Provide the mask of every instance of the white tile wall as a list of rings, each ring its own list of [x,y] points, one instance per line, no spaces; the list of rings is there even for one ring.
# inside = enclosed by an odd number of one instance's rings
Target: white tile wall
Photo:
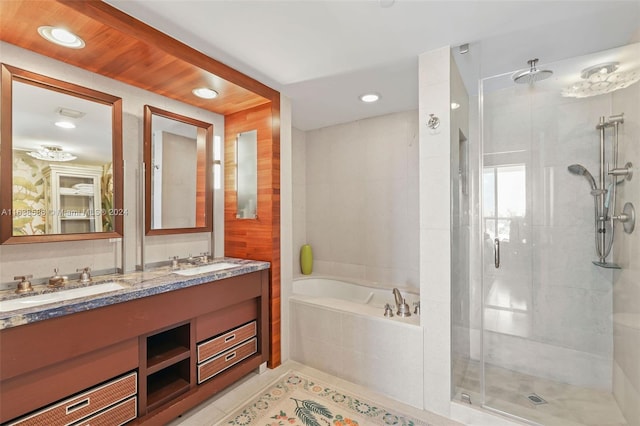
[[[451,283],[450,258],[451,254],[450,225],[451,144],[450,125],[450,74],[452,69],[449,46],[419,55],[419,130],[420,234],[420,282],[421,324],[424,328],[424,408],[449,416],[451,389],[450,355],[451,341],[450,300]],[[434,131],[425,127],[430,113],[441,119],[441,125]],[[445,267],[433,267],[439,263]]]
[[[290,341],[289,328],[290,314],[286,301],[292,293],[293,279],[294,274],[298,269],[299,263],[295,254],[299,246],[296,242],[296,238],[300,239],[300,235],[295,235],[296,212],[299,219],[302,215],[296,209],[295,197],[299,195],[293,185],[295,173],[300,173],[300,164],[296,164],[298,153],[295,146],[294,136],[295,132],[291,124],[292,112],[290,99],[281,94],[280,107],[280,121],[281,125],[280,136],[280,177],[281,181],[280,188],[280,197],[281,219],[280,223],[281,265],[281,300],[286,302],[281,304],[281,359],[284,363],[290,356]]]
[[[314,273],[360,278],[395,286],[418,288],[418,240],[416,230],[418,226],[418,166],[416,133],[417,115],[415,111],[407,111],[329,127],[298,134],[295,138],[307,144],[299,150],[301,158],[304,153],[306,174],[294,174],[296,194],[305,193],[305,207],[306,221],[295,234],[306,233],[306,242],[312,245],[314,256]],[[296,244],[302,244],[302,237],[297,237]],[[302,194],[297,198],[302,201]]]

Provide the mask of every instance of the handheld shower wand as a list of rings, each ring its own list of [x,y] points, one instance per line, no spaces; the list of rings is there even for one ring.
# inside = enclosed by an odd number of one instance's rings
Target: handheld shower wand
[[[592,191],[596,191],[597,189],[596,183],[594,178],[592,174],[583,166],[579,164],[575,164],[568,166],[568,171],[573,174],[583,176],[589,181]],[[598,194],[593,194],[596,195]]]

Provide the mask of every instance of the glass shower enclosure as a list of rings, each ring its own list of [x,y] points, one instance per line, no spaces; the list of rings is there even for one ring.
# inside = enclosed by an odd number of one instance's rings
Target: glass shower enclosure
[[[453,398],[533,424],[550,425],[640,425],[640,417],[635,418],[638,394],[627,390],[636,388],[640,369],[640,260],[638,231],[633,229],[635,209],[640,203],[640,129],[640,43],[545,65],[482,79],[479,98],[480,110],[478,122],[480,141],[470,163],[477,181],[473,189],[478,200],[470,226],[479,247],[470,247],[477,260],[471,263],[469,282],[461,285],[469,290],[468,330],[469,346],[453,357]],[[516,82],[518,75],[545,70],[551,72]],[[635,339],[636,345],[621,340],[620,335]]]

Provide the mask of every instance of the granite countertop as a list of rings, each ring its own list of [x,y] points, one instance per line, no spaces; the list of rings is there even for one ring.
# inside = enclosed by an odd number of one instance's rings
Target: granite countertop
[[[237,266],[226,269],[189,276],[185,276],[174,273],[168,266],[149,270],[124,274],[115,274],[92,277],[92,282],[88,284],[81,284],[77,282],[71,281],[61,289],[51,289],[44,285],[33,285],[34,291],[26,294],[18,295],[12,290],[0,291],[0,301],[22,298],[28,298],[33,295],[53,293],[110,282],[115,282],[123,284],[124,288],[95,295],[82,297],[18,309],[4,312],[0,311],[0,330],[84,311],[194,286],[270,268],[270,263],[266,262],[232,258],[214,258],[208,265],[223,262],[237,264]],[[187,270],[194,267],[181,265],[181,269]]]

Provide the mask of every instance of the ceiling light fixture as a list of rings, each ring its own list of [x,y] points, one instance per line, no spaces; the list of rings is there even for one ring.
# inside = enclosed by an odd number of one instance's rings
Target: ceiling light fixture
[[[75,119],[78,119],[83,117],[87,114],[84,112],[75,110],[68,108],[62,107],[58,107],[57,111],[59,115]]]
[[[205,87],[201,87],[192,90],[192,93],[198,97],[205,99],[213,99],[217,97],[219,95],[218,92],[212,89]]]
[[[616,71],[619,67],[619,62],[608,62],[610,63],[605,63],[592,66],[582,70],[581,74],[581,78],[585,79],[589,79],[593,75],[597,74],[604,75],[610,74]]]
[[[35,151],[28,152],[28,155],[34,158],[45,161],[49,161],[60,162],[70,161],[76,159],[77,157],[69,153],[62,150],[62,147],[53,145],[51,146],[41,146],[41,148]]]
[[[76,125],[73,123],[69,121],[58,121],[54,123],[56,126],[64,129],[72,129],[76,128]]]
[[[625,88],[639,81],[640,81],[640,69],[618,72],[619,62],[609,62],[592,66],[584,69],[581,73],[582,81],[579,81],[563,89],[561,93],[563,97],[569,97],[582,98],[604,94]]]
[[[80,37],[69,31],[63,28],[50,26],[42,26],[38,28],[38,33],[44,38],[49,41],[62,46],[75,49],[80,49],[85,47],[85,42]]]
[[[380,95],[376,93],[368,93],[360,96],[359,99],[363,102],[368,103],[372,103],[377,101],[380,99]]]

